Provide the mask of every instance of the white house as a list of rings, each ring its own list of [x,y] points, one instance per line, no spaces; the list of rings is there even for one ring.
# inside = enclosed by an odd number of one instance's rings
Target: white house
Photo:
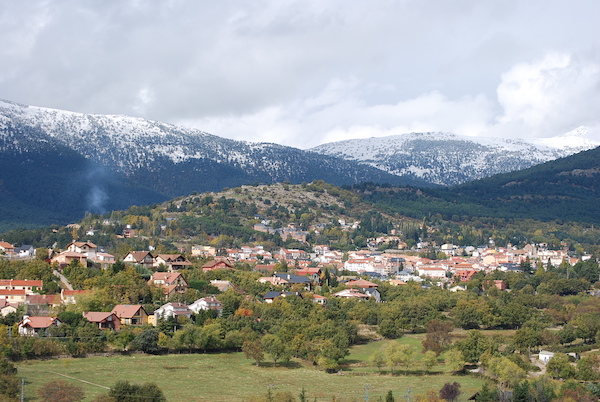
[[[224,307],[221,302],[213,296],[208,297],[202,298],[197,300],[190,305],[189,304],[189,309],[196,314],[198,314],[200,310],[213,310],[217,311],[220,316]]]
[[[154,321],[155,325],[160,319],[165,319],[169,317],[173,317],[177,318],[183,316],[190,318],[191,316],[191,312],[187,305],[181,303],[175,302],[171,302],[166,304],[155,310],[154,315],[155,319]]]
[[[545,351],[540,351],[539,354],[538,358],[542,363],[547,364],[554,355],[554,353],[553,352]]]

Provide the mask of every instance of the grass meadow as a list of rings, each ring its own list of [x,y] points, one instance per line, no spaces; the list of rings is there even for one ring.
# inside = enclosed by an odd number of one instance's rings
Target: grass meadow
[[[365,388],[369,387],[369,400],[375,401],[380,397],[384,398],[388,391],[392,390],[397,401],[402,401],[410,386],[411,401],[417,394],[423,394],[429,389],[439,390],[446,382],[460,382],[462,394],[459,400],[464,401],[481,387],[483,380],[470,376],[454,376],[444,373],[444,365],[435,366],[430,373],[425,373],[418,367],[406,376],[399,370],[402,374],[391,375],[387,368],[380,374],[377,369],[368,365],[368,358],[376,350],[392,342],[408,343],[420,347],[420,338],[407,336],[395,341],[379,341],[353,347],[344,364],[343,370],[337,374],[328,374],[307,363],[293,360],[288,364],[275,367],[269,362],[263,362],[259,368],[241,353],[148,355],[139,354],[98,357],[56,359],[24,362],[18,364],[18,376],[26,379],[25,394],[26,400],[35,400],[37,389],[46,382],[63,379],[78,385],[84,390],[87,401],[107,392],[106,387],[110,387],[120,380],[128,380],[134,383],[155,382],[163,391],[169,401],[246,401],[266,396],[270,387],[273,394],[289,390],[297,399],[301,389],[305,388],[309,401],[365,401]]]

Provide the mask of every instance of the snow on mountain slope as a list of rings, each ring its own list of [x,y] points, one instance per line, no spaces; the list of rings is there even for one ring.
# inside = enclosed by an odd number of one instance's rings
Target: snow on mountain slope
[[[43,143],[54,143],[73,150],[95,164],[124,175],[142,180],[155,182],[152,186],[169,195],[180,194],[184,191],[198,191],[255,182],[279,182],[287,180],[294,182],[325,180],[335,184],[352,184],[367,181],[398,184],[427,185],[427,183],[410,178],[406,180],[366,165],[275,144],[237,141],[216,136],[198,130],[132,117],[117,115],[94,115],[22,105],[0,100],[0,151],[9,149],[13,153],[25,153]],[[180,190],[174,191],[175,185]]]
[[[349,140],[325,144],[315,147],[311,151],[355,161],[372,166],[396,175],[407,175],[417,177],[439,185],[454,185],[500,173],[523,169],[538,164],[599,146],[599,143],[583,138],[581,131],[560,138],[539,140],[535,143],[521,140],[494,138],[460,136],[455,134],[442,132],[412,133],[393,136],[364,139]]]

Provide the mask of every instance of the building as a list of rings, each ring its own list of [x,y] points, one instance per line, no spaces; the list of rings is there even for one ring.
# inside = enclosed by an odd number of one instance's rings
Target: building
[[[18,331],[20,335],[29,336],[38,336],[41,332],[46,330],[52,326],[58,326],[62,324],[59,319],[55,317],[51,317],[31,316],[25,315],[22,320],[18,325]]]
[[[148,323],[148,315],[142,305],[118,305],[113,308],[112,312],[118,317],[122,325],[143,325]]]
[[[197,300],[190,305],[189,304],[189,309],[196,314],[198,314],[200,310],[210,310],[217,311],[219,316],[222,314],[223,306],[221,302],[213,296],[208,296],[210,297],[205,297]]]
[[[82,316],[90,322],[97,324],[99,329],[104,330],[114,330],[118,331],[121,326],[120,321],[116,314],[112,312],[84,312]]]
[[[181,273],[177,272],[155,272],[151,277],[148,282],[149,285],[153,285],[162,288],[165,299],[177,293],[182,294],[189,288],[189,285]]]

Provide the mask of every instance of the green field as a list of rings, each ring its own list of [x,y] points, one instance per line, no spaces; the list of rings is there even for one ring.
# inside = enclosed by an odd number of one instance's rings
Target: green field
[[[26,380],[25,395],[28,400],[34,399],[38,387],[49,381],[64,379],[82,387],[88,400],[108,391],[98,386],[110,387],[120,380],[128,380],[135,383],[154,382],[162,389],[168,400],[217,401],[242,401],[266,395],[270,386],[273,392],[290,391],[296,398],[304,386],[309,400],[330,401],[336,396],[336,401],[361,401],[365,399],[365,387],[369,385],[369,395],[372,402],[392,389],[397,401],[403,400],[409,386],[412,396],[425,393],[430,388],[438,390],[447,382],[458,381],[461,385],[461,401],[465,400],[481,387],[482,380],[469,376],[452,376],[441,373],[443,366],[434,367],[435,375],[428,375],[417,370],[413,376],[378,374],[376,368],[366,367],[366,360],[371,353],[388,341],[381,341],[353,347],[347,359],[347,367],[339,374],[328,374],[302,362],[292,361],[289,365],[274,367],[268,362],[257,367],[241,353],[195,354],[153,356],[140,354],[122,356],[77,358],[22,362],[18,366],[18,375]],[[418,339],[404,337],[399,342],[418,344]],[[87,381],[96,385],[79,381]]]

